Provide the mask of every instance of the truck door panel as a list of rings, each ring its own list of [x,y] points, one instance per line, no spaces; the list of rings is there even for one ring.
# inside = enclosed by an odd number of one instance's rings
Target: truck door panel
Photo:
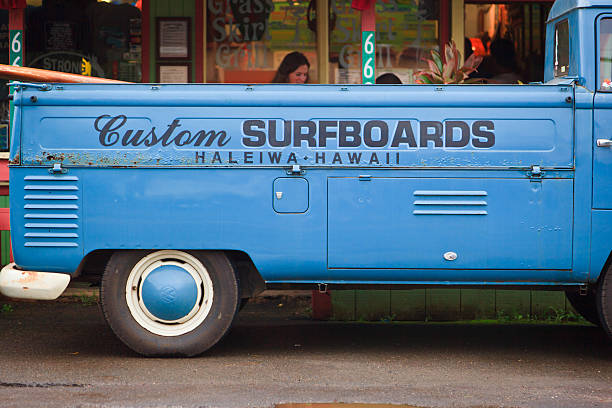
[[[598,67],[599,78],[598,89],[595,95],[594,106],[594,124],[593,181],[593,207],[600,209],[612,209],[612,189],[610,189],[610,180],[612,180],[612,145],[605,143],[612,140],[612,96],[609,85],[605,82],[610,80],[612,72],[612,65],[609,57],[612,52],[612,15],[602,15],[598,20],[599,39],[600,45]]]
[[[607,209],[612,208],[612,189],[609,187],[612,179],[612,148],[608,146],[597,146],[597,140],[608,140],[612,139],[612,93],[598,92],[595,96],[594,125],[594,132],[596,140],[594,144],[593,167],[593,208]]]

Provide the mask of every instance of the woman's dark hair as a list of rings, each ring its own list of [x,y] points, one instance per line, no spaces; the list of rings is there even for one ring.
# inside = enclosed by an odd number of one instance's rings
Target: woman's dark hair
[[[308,59],[300,52],[295,51],[286,55],[283,59],[271,83],[288,83],[289,74],[295,71],[299,67],[306,64],[309,69],[310,65]]]
[[[402,82],[397,75],[396,75],[392,73],[385,73],[376,78],[375,83],[378,84],[402,84]]]

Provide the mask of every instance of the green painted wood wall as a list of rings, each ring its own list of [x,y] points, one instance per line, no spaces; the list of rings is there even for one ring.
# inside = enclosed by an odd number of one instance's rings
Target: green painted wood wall
[[[428,288],[408,290],[331,290],[332,319],[352,321],[358,320],[375,321],[390,319],[401,321],[446,321],[506,318],[512,320],[524,318],[539,319],[553,318],[561,313],[574,312],[562,291],[536,291],[522,290]]]
[[[10,231],[0,231],[0,262],[3,266],[10,262]],[[9,196],[0,196],[0,208],[9,208]]]
[[[195,30],[195,22],[196,18],[195,11],[196,9],[195,2],[201,0],[150,0],[150,14],[149,18],[150,26],[150,34],[149,45],[150,49],[149,68],[150,82],[157,82],[157,59],[156,55],[157,45],[156,17],[191,17],[190,28],[191,26],[191,81],[195,83],[195,74],[196,70],[195,57],[196,53]]]

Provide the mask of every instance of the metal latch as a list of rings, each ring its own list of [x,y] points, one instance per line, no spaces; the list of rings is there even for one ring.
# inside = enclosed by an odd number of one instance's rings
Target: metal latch
[[[52,168],[50,170],[49,168],[49,173],[54,174],[63,174],[67,173],[67,169],[63,168],[62,169],[61,163],[54,163]]]
[[[7,85],[12,86],[14,86],[16,90],[17,89],[30,87],[33,88],[38,89],[42,91],[48,91],[52,90],[52,86],[50,84],[32,83],[22,82],[14,81],[16,82],[11,82]]]
[[[287,169],[286,173],[289,175],[303,175],[307,172],[305,170],[301,169],[300,165],[295,164],[289,169]]]
[[[527,176],[531,179],[532,182],[541,182],[544,173],[539,165],[532,165],[530,170],[527,172]]]

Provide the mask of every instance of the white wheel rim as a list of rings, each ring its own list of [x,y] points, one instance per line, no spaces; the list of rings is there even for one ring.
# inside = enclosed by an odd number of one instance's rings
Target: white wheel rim
[[[178,336],[193,331],[206,319],[210,311],[214,294],[212,281],[206,268],[197,258],[185,252],[172,250],[165,250],[155,252],[144,257],[133,267],[128,277],[125,290],[127,306],[132,316],[140,326],[154,334],[162,336]],[[142,284],[150,272],[163,265],[173,265],[181,268],[191,275],[197,286],[197,299],[193,308],[187,315],[179,319],[171,321],[164,320],[154,316],[147,308],[142,300]]]

